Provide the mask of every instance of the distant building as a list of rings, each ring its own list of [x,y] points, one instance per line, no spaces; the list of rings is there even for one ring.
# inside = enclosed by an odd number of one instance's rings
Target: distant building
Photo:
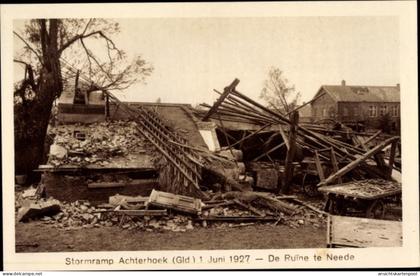
[[[400,126],[400,87],[398,83],[396,86],[362,86],[346,85],[344,79],[341,85],[322,85],[314,97],[315,100],[311,103],[312,115],[312,122],[318,122],[330,119],[350,125],[363,124],[368,127],[380,128],[384,121],[388,121],[391,130],[397,130]]]

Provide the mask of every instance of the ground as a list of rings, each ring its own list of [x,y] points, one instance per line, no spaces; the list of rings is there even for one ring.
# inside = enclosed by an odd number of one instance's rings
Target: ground
[[[306,224],[295,229],[285,225],[254,225],[235,228],[197,228],[184,232],[158,231],[150,232],[135,230],[124,230],[118,227],[85,228],[72,230],[66,230],[53,227],[40,221],[21,223],[16,224],[16,252],[44,252],[111,251],[174,250],[212,250],[235,249],[270,249],[293,248],[319,248],[326,247],[326,230],[324,226],[317,228]]]

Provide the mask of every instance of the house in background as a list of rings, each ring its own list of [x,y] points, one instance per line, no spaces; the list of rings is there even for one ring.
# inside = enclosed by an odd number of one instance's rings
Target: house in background
[[[305,105],[305,103],[304,101],[301,108],[299,108],[299,122],[304,123],[310,123],[312,120],[312,111],[311,106],[309,103]]]
[[[396,86],[364,86],[346,85],[344,79],[340,85],[322,85],[314,97],[314,101],[311,104],[313,122],[318,122],[330,119],[346,124],[350,126],[360,124],[370,128],[380,128],[386,120],[391,130],[395,131],[399,129],[400,125],[400,87],[398,83]]]

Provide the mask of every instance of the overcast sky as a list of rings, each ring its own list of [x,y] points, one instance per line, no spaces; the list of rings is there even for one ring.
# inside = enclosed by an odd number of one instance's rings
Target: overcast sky
[[[397,17],[274,17],[264,18],[257,18],[190,18],[120,19],[121,32],[115,39],[117,44],[131,56],[140,54],[156,68],[151,76],[147,80],[147,84],[136,84],[125,92],[124,100],[151,101],[161,98],[162,102],[187,103],[195,104],[203,102],[212,103],[217,97],[212,88],[221,90],[235,78],[241,79],[236,89],[257,100],[270,66],[278,67],[302,95],[303,102],[310,100],[322,84],[339,84],[343,78],[349,84],[372,85],[394,85],[399,82],[399,29]]]

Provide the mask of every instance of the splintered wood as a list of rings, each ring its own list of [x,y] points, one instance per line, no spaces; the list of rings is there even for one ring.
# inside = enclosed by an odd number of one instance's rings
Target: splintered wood
[[[357,181],[334,185],[321,187],[318,190],[324,193],[331,193],[348,197],[352,198],[369,199],[375,199],[393,195],[401,194],[401,183],[395,182],[379,179],[368,179],[366,180]]]
[[[180,194],[192,195],[199,197],[205,197],[199,186],[201,179],[201,165],[199,155],[194,151],[181,145],[187,145],[186,140],[166,126],[156,113],[141,107],[134,108],[122,102],[108,91],[106,91],[107,96],[129,115],[130,119],[135,122],[137,131],[149,142],[154,146],[167,162],[161,169],[160,176],[160,184],[168,191]],[[173,141],[177,143],[169,143]]]
[[[222,94],[213,106],[202,105],[210,110],[204,115],[204,119],[212,118],[217,121],[223,119],[229,121],[242,123],[245,122],[249,124],[265,126],[269,125],[280,129],[283,142],[273,148],[281,147],[286,144],[287,150],[286,161],[290,161],[293,151],[291,147],[290,139],[296,142],[297,146],[313,153],[316,158],[321,181],[320,186],[327,185],[336,181],[341,182],[341,177],[345,174],[351,171],[357,171],[354,173],[366,175],[370,178],[378,177],[389,180],[390,176],[389,170],[386,171],[367,166],[366,161],[369,159],[379,164],[383,159],[375,155],[385,147],[382,144],[370,151],[366,145],[380,134],[380,132],[369,138],[365,143],[354,145],[340,140],[325,133],[326,129],[314,124],[298,124],[293,122],[293,116],[289,117],[289,115],[295,113],[297,109],[285,114],[275,111],[264,106],[236,90],[239,80],[235,79],[233,83],[234,87],[227,87],[223,93],[215,92]],[[324,181],[324,173],[320,167],[320,163],[324,161],[330,162],[331,158],[334,174]],[[290,170],[291,166],[287,166],[288,162],[286,162],[286,181],[282,184],[286,191],[290,176]],[[271,159],[268,151],[261,154],[255,161],[263,157]],[[384,143],[392,143],[399,139],[399,137],[392,137]],[[388,167],[392,170],[393,162],[393,157]],[[338,167],[343,164],[350,164],[341,169]],[[284,130],[285,126],[289,131],[287,134]],[[342,133],[349,135],[349,133],[342,132]],[[326,153],[325,149],[330,149]],[[295,127],[297,131],[293,131]]]

